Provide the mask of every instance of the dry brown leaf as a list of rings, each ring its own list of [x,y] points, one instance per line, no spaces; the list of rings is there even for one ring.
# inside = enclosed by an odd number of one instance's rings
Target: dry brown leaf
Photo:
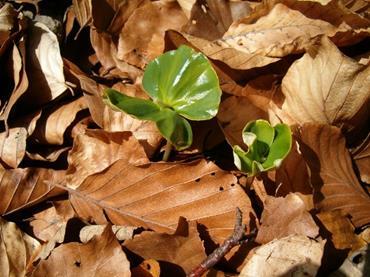
[[[50,111],[44,112],[42,116],[38,122],[35,130],[31,138],[41,144],[63,145],[66,131],[76,119],[78,113],[86,108],[87,110],[86,99],[81,97],[66,104],[60,106],[56,106]]]
[[[190,19],[186,26],[182,30],[191,35],[212,41],[213,40],[220,39],[228,29],[232,22],[248,15],[251,11],[250,4],[246,1],[211,0],[197,0],[192,7]],[[180,6],[184,9],[185,4],[179,1]]]
[[[67,87],[63,71],[63,63],[60,52],[59,43],[56,35],[43,24],[37,21],[33,26],[29,28],[29,38],[27,48],[27,72],[29,79],[29,88],[23,100],[29,106],[34,106],[38,107],[43,104],[48,102],[56,98],[66,91]]]
[[[170,235],[168,234],[158,233],[146,231],[136,236],[131,240],[125,241],[123,245],[132,252],[140,256],[145,259],[154,259],[161,262],[166,262],[181,267],[183,273],[177,272],[170,272],[168,268],[161,267],[161,271],[164,276],[180,276],[190,272],[194,268],[200,264],[206,257],[205,251],[203,245],[196,228],[196,223],[188,228],[188,233],[186,236],[177,234]]]
[[[254,252],[248,259],[246,264],[239,275],[240,277],[271,276],[271,277],[278,276],[315,276],[321,264],[321,259],[323,255],[325,241],[317,242],[304,236],[296,235],[291,236],[276,240],[257,248]]]
[[[92,22],[92,5],[91,0],[72,0],[72,7],[75,15],[80,26],[80,30]]]
[[[352,162],[345,145],[345,140],[341,133],[340,129],[328,125],[306,124],[296,132],[303,156],[310,168],[310,175],[311,183],[314,189],[314,200],[317,207],[320,211],[326,211],[341,210],[344,214],[349,216],[354,225],[360,227],[370,223],[370,197],[364,190],[357,179],[352,167]]]
[[[191,221],[196,221],[205,226],[213,239],[220,243],[232,233],[235,214],[235,207],[239,207],[245,216],[244,221],[248,226],[253,225],[254,214],[249,198],[237,183],[235,176],[227,172],[221,170],[213,163],[202,160],[195,161],[188,164],[154,163],[136,167],[127,163],[126,161],[120,160],[102,173],[91,176],[84,181],[77,190],[69,190],[71,202],[80,217],[103,224],[106,220],[104,214],[116,225],[141,226],[159,232],[174,233],[180,216],[184,217]]]
[[[2,215],[11,213],[39,202],[49,197],[64,193],[59,189],[54,188],[54,184],[59,182],[65,177],[65,171],[58,171],[50,169],[40,168],[19,168],[10,170],[0,169],[0,195],[2,195],[2,201],[0,201],[0,214]]]
[[[160,274],[161,272],[159,263],[153,259],[148,259],[150,260],[144,260],[141,264],[136,267],[131,269],[132,276],[151,277],[160,277]]]
[[[6,221],[0,217],[0,276],[25,276],[27,264],[31,262],[31,258],[40,244],[39,242],[20,230],[15,223]]]
[[[32,273],[32,276],[102,276],[131,276],[130,271],[130,264],[111,230],[111,226],[107,226],[102,235],[96,237],[86,244],[83,244],[75,242],[64,244],[54,249],[49,258],[40,262]]]
[[[292,65],[285,76],[282,83],[282,91],[285,96],[285,100],[283,105],[282,110],[291,116],[294,121],[288,123],[295,123],[302,124],[306,122],[312,122],[335,125],[341,127],[347,132],[355,128],[362,129],[368,118],[368,112],[367,108],[370,94],[370,65],[364,66],[343,55],[327,38],[323,37],[318,47],[315,46],[310,50],[318,52],[314,54],[310,51]]]
[[[86,243],[91,240],[94,236],[102,234],[106,226],[102,225],[90,225],[83,227],[80,231],[79,237],[81,241],[81,242]],[[133,237],[134,231],[137,227],[127,226],[120,226],[114,225],[110,227],[112,227],[112,231],[115,235],[117,239],[117,240],[121,241],[130,239]]]
[[[119,40],[117,48],[118,48],[117,59],[125,61],[132,65],[142,68],[150,61],[162,53],[164,49],[164,35],[166,30],[170,29],[179,30],[187,21],[186,17],[179,5],[175,2],[156,1],[148,3],[136,9],[128,19],[120,34]]]
[[[26,141],[28,134],[25,128],[20,127],[18,128],[12,128],[8,130],[8,134],[5,132],[0,133],[0,155],[1,161],[11,168],[17,168],[20,163],[25,155],[26,151]]]
[[[264,203],[264,209],[261,218],[261,224],[255,241],[262,244],[268,243],[274,239],[279,239],[291,235],[304,235],[313,238],[317,237],[319,234],[319,228],[315,223],[312,217],[308,212],[304,202],[298,195],[292,193],[284,197],[279,197],[277,198],[269,196]]]
[[[360,177],[363,182],[370,184],[370,133],[360,146],[353,149],[351,151],[352,156],[355,163],[359,171]]]
[[[114,132],[110,133],[102,130],[87,130],[84,134],[80,134],[75,138],[73,147],[68,157],[69,166],[67,171],[66,184],[69,188],[77,188],[88,176],[102,171],[118,160],[122,159],[131,164],[142,164],[148,162],[148,160],[142,147],[137,140],[133,137],[131,132]]]
[[[290,9],[286,6],[282,4],[276,4],[267,16],[261,17],[255,24],[245,24],[241,23],[232,25],[228,31],[224,34],[223,38],[217,41],[221,45],[225,47],[229,47],[248,54],[257,54],[270,57],[281,57],[295,53],[303,52],[306,46],[319,35],[333,36],[339,29],[323,20],[313,20],[304,16],[303,14],[295,10]]]
[[[355,234],[355,229],[348,218],[347,219],[342,212],[338,210],[332,210],[334,211],[322,212],[316,215],[322,223],[327,230],[331,233],[331,239],[336,249],[351,249],[351,251],[355,251],[367,245],[367,243],[363,240],[359,236]]]

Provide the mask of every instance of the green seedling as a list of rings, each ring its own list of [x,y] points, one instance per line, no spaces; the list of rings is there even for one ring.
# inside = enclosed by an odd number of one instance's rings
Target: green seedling
[[[236,145],[233,148],[234,162],[238,169],[246,173],[250,176],[254,176],[261,172],[270,170],[279,167],[284,159],[288,154],[291,148],[292,142],[292,138],[291,131],[288,125],[284,124],[278,124],[273,127],[266,120],[257,120],[247,123],[242,132],[243,141],[248,147],[246,153],[240,146]]]
[[[187,119],[196,121],[207,120],[213,118],[217,114],[221,96],[221,91],[217,75],[206,56],[200,53],[187,46],[183,45],[176,50],[166,52],[149,63],[145,70],[142,83],[145,90],[149,96],[150,100],[141,99],[128,96],[112,89],[106,89],[104,93],[104,101],[113,108],[127,113],[140,120],[150,120],[155,122],[160,132],[167,141],[166,153],[163,160],[167,160],[172,145],[178,150],[182,150],[188,148],[192,143],[193,136],[191,127]]]

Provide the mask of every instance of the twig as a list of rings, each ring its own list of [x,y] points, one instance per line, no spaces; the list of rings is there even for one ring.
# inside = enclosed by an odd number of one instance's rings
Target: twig
[[[165,146],[164,154],[162,160],[162,161],[166,161],[164,162],[168,161],[172,148],[172,146],[171,142],[167,141],[166,145]]]
[[[203,261],[186,276],[191,277],[199,277],[216,264],[235,246],[239,244],[243,237],[245,230],[245,226],[242,222],[242,213],[240,209],[236,207],[236,220],[234,228],[233,234],[228,238]]]

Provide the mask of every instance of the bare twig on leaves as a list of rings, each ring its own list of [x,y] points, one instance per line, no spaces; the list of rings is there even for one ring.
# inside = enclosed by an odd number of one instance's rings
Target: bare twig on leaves
[[[216,264],[229,252],[232,248],[240,243],[244,237],[245,231],[245,224],[242,223],[242,213],[240,209],[236,207],[236,220],[233,233],[229,238],[224,241],[222,245],[221,245],[216,249],[202,262],[187,275],[189,277],[199,277]]]

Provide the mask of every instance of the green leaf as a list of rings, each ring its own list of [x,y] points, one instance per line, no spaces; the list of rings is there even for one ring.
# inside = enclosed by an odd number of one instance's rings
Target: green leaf
[[[212,67],[206,56],[201,53],[196,52],[188,46],[182,45],[177,50],[169,51],[154,60],[148,64],[145,70],[143,80],[143,86],[155,103],[161,106],[171,108],[184,117],[191,120],[205,120],[210,119],[217,114],[221,96],[221,90],[219,86],[219,81],[216,73]]]
[[[178,150],[182,150],[188,148],[192,143],[192,130],[190,125],[188,121],[180,116],[174,111],[170,109],[166,108],[161,111],[161,117],[156,123],[157,126],[162,135]]]
[[[114,109],[122,111],[135,117],[142,120],[149,120],[156,121],[161,118],[160,107],[156,104],[149,100],[131,97],[123,94],[113,89],[105,89],[103,98],[105,102]]]

